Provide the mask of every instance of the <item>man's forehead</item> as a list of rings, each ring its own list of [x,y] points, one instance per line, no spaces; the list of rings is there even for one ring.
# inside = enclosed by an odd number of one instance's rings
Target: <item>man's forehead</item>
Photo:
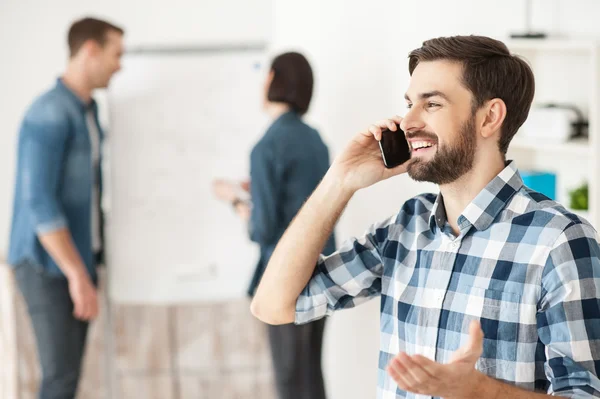
[[[460,63],[443,60],[437,61],[428,61],[419,63],[413,72],[410,81],[409,87],[406,94],[412,99],[420,96],[425,93],[440,92],[450,97],[466,89],[462,83],[462,67]]]
[[[105,37],[106,41],[111,43],[120,44],[123,42],[123,35],[118,32],[114,31],[110,31],[106,32]]]

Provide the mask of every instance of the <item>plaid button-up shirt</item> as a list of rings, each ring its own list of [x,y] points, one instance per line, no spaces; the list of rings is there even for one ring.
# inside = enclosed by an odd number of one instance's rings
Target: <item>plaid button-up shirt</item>
[[[421,195],[406,202],[398,214],[370,229],[363,237],[347,241],[336,253],[320,259],[311,280],[298,299],[296,307],[296,323],[304,323],[329,315],[336,310],[350,308],[376,296],[381,296],[380,340],[377,397],[381,399],[429,397],[400,390],[384,368],[397,353],[420,354],[441,363],[447,363],[452,353],[467,341],[469,323],[479,319],[484,333],[483,353],[475,367],[484,374],[525,389],[547,392],[555,395],[585,397],[600,396],[600,381],[597,376],[600,364],[600,249],[595,230],[591,225],[540,194],[526,188],[513,162],[509,163],[466,208],[458,220],[460,234],[456,238],[448,225],[441,195]]]

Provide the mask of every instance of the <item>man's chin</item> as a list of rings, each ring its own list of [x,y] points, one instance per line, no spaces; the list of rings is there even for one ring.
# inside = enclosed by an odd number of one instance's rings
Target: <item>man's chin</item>
[[[425,182],[434,183],[429,176],[423,175],[425,174],[414,173],[408,172],[409,177],[413,180],[417,182]]]
[[[109,87],[112,79],[107,79],[109,80],[103,81],[98,83],[97,88],[101,89],[105,89]]]
[[[407,167],[407,173],[412,180],[419,182],[424,182],[436,184],[439,184],[438,176],[436,176],[436,172],[435,167],[431,166],[431,161],[415,160]]]
[[[412,180],[419,182],[431,182],[430,177],[430,173],[426,171],[422,162],[414,162],[408,166],[407,173]]]

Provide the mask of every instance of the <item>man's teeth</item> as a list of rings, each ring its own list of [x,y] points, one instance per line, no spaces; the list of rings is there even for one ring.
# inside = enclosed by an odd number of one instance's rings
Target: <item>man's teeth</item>
[[[432,147],[433,145],[433,143],[425,142],[413,142],[412,146],[414,150],[415,149],[419,149],[421,148]]]

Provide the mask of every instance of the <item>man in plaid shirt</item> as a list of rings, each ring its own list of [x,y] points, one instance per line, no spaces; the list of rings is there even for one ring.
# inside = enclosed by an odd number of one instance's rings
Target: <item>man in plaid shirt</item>
[[[547,198],[525,187],[514,163],[505,159],[509,143],[527,117],[534,93],[534,80],[531,68],[497,40],[476,36],[459,36],[426,41],[409,55],[410,85],[405,97],[409,109],[403,118],[397,117],[377,123],[353,138],[285,233],[273,255],[252,303],[252,312],[265,323],[303,323],[329,315],[336,310],[350,308],[373,297],[381,295],[381,336],[378,378],[378,398],[537,398],[548,394],[572,397],[600,397],[600,381],[597,376],[600,365],[600,249],[593,226]],[[328,258],[318,255],[346,205],[356,191],[406,171],[414,180],[438,183],[441,193],[422,195],[407,201],[397,215],[373,226],[363,237],[350,240]],[[395,169],[384,168],[378,146],[383,127],[395,131],[398,122],[411,145],[411,160]]]

